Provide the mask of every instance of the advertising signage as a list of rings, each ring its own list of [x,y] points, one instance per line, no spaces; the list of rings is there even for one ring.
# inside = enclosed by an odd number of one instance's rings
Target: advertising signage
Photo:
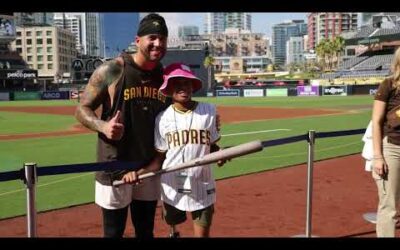
[[[323,87],[323,95],[339,95],[343,96],[347,95],[347,86],[330,86],[328,87]]]
[[[44,92],[43,92],[41,97],[43,101],[44,100],[63,100],[70,99],[70,92],[68,91],[46,91]]]
[[[14,18],[13,16],[0,14],[0,41],[2,40],[11,41],[9,40],[14,40],[16,37],[16,32]]]
[[[365,38],[357,41],[358,45],[368,45],[376,43],[379,43],[380,41],[380,39],[378,38]]]
[[[262,89],[244,89],[244,97],[263,97],[264,95],[264,90]]]
[[[240,90],[236,89],[231,89],[233,90],[217,90],[216,92],[216,96],[218,97],[227,96],[236,97],[240,96]]]
[[[319,96],[319,86],[297,86],[297,95],[300,96]]]
[[[15,70],[0,70],[0,79],[13,80],[19,80],[32,79],[36,79],[38,76],[37,70],[25,69],[21,70],[17,70],[13,69]]]
[[[273,96],[288,96],[288,89],[286,88],[278,88],[274,89],[266,89],[266,96],[270,97]]]

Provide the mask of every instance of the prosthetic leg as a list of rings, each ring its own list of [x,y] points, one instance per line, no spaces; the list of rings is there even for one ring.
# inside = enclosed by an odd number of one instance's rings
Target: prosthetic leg
[[[170,227],[171,231],[170,232],[169,238],[179,238],[180,236],[180,234],[177,230],[176,232],[176,227],[175,225],[171,225]]]

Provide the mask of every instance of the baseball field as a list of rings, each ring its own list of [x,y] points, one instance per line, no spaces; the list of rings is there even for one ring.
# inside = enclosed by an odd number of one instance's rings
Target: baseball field
[[[304,134],[311,130],[323,132],[365,128],[371,116],[372,96],[323,96],[319,97],[228,98],[197,98],[197,100],[216,104],[222,120],[221,146],[231,146],[255,140],[269,140]],[[39,167],[91,162],[95,162],[95,152],[96,134],[81,127],[73,117],[76,101],[18,101],[14,102],[0,102],[0,172],[20,169],[24,162],[35,162]],[[223,185],[224,181],[256,177],[257,173],[284,168],[288,170],[307,161],[307,142],[303,141],[284,145],[266,148],[260,152],[234,159],[221,168],[215,167],[215,175],[219,185]],[[94,197],[94,173],[81,173],[40,177],[36,186],[37,208],[40,212],[82,204],[92,204]],[[317,139],[315,147],[315,160],[334,159],[343,156],[359,154],[363,145],[361,135],[356,135],[322,139]],[[0,219],[4,220],[26,214],[26,203],[25,186],[21,180],[0,182]],[[359,160],[360,165],[354,167],[363,174],[363,163]],[[305,182],[306,175],[299,173],[298,178]],[[282,185],[291,185],[285,180],[281,180]],[[268,189],[268,181],[261,185]],[[238,191],[242,187],[231,187]]]

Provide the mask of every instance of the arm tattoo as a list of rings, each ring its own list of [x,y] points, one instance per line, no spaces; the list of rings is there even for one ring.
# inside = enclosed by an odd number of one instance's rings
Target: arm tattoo
[[[121,75],[123,67],[119,61],[113,60],[104,63],[100,67],[95,70],[90,78],[88,83],[85,88],[80,103],[77,108],[75,115],[76,119],[80,122],[86,127],[92,130],[96,131],[101,132],[105,122],[98,118],[96,114],[95,115],[95,110],[107,99],[107,95],[109,95],[108,89],[110,86],[114,88]]]

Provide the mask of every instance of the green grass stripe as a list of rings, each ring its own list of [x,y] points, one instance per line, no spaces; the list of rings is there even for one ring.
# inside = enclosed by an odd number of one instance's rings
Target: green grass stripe
[[[35,162],[39,166],[48,166],[70,164],[78,163],[95,162],[96,146],[97,134],[88,134],[86,135],[77,135],[61,137],[36,138],[20,140],[0,141],[0,157],[1,161],[0,172],[16,170],[22,168],[24,162]]]
[[[26,106],[30,107],[35,106],[47,107],[48,106],[75,106],[78,104],[77,100],[26,100],[22,101],[0,101],[0,107],[17,107]]]
[[[43,211],[75,205],[94,201],[94,177],[93,173],[80,174],[71,174],[55,176],[41,177],[36,187],[36,199],[37,211]],[[26,214],[26,196],[25,192],[21,191],[24,188],[20,181],[7,182],[8,184],[15,187],[14,192],[11,190],[4,192],[0,191],[0,219]]]
[[[0,111],[0,135],[12,135],[16,134],[37,133],[44,132],[63,131],[68,130],[75,124],[79,124],[73,116],[57,115],[38,114],[32,113],[25,113],[4,111]]]
[[[348,109],[345,107],[352,106],[358,107],[361,106],[370,106],[372,109],[373,96],[320,96],[318,97],[252,97],[247,98],[225,97],[196,98],[196,100],[211,103],[218,105],[229,106],[262,106],[275,107],[298,108],[321,108]]]

